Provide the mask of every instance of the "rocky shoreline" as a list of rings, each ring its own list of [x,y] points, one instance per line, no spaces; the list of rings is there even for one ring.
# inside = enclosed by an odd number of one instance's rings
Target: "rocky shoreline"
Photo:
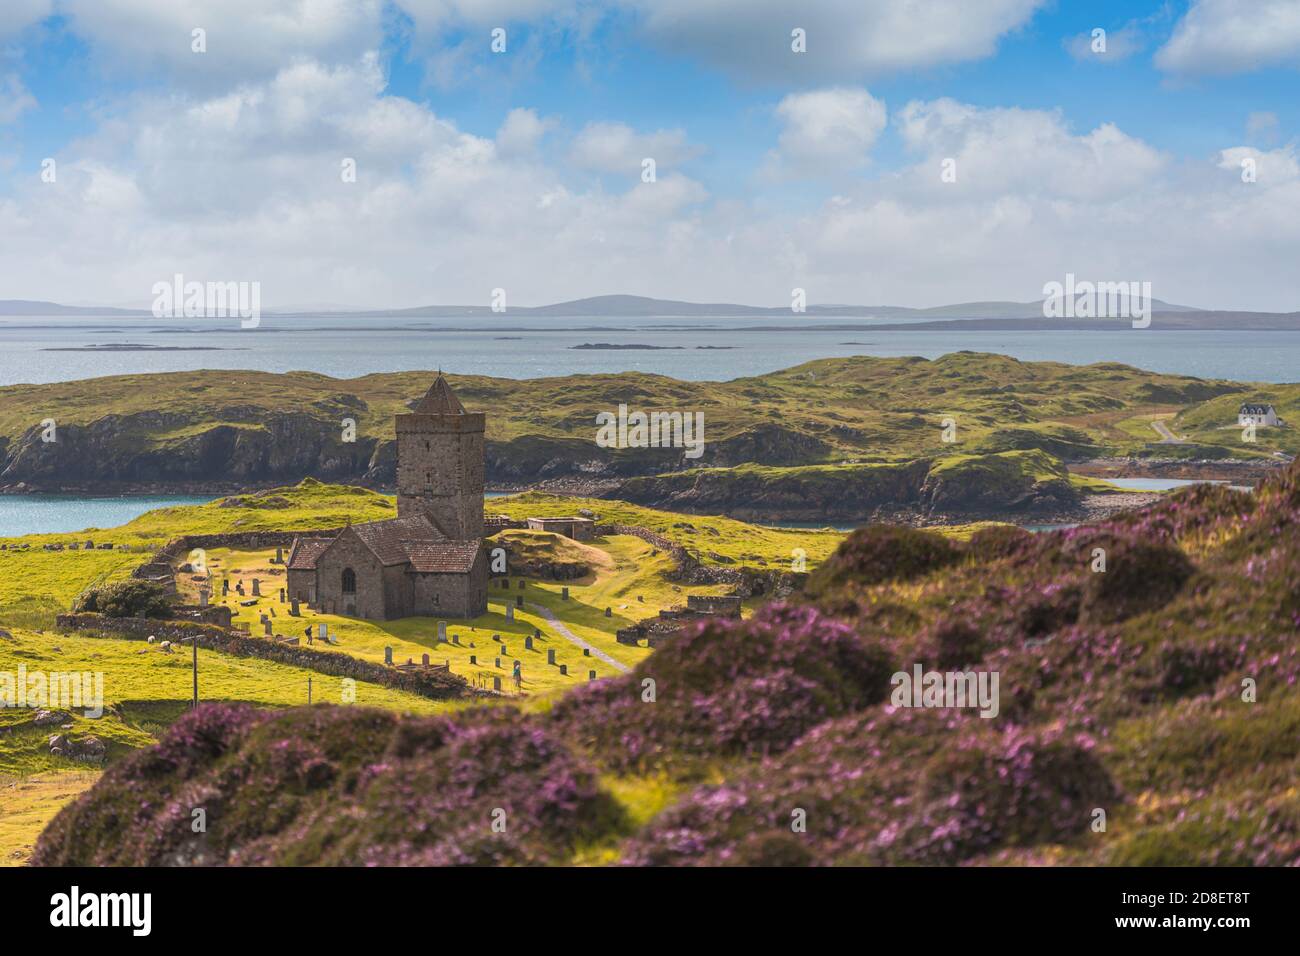
[[[1102,458],[1070,463],[1066,466],[1070,472],[1082,476],[1104,479],[1115,478],[1143,478],[1230,481],[1235,483],[1254,482],[1278,473],[1287,466],[1288,459],[1187,459],[1155,458]]]

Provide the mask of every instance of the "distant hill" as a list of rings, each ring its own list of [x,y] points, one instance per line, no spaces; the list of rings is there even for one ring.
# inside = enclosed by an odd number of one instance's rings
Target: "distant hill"
[[[68,306],[44,301],[22,300],[0,300],[0,316],[25,316],[36,317],[57,316],[80,317],[113,316],[147,317],[150,313],[146,310],[132,310],[116,308]]]
[[[725,382],[688,382],[637,372],[521,380],[455,375],[451,382],[468,409],[488,412],[486,470],[489,482],[518,485],[545,478],[617,481],[692,468],[724,469],[742,465],[786,467],[910,461],[947,453],[986,454],[1037,449],[1068,461],[1119,453],[1226,457],[1300,451],[1295,429],[1263,429],[1256,444],[1244,449],[1234,425],[1241,401],[1271,402],[1288,421],[1300,421],[1300,385],[1262,386],[1151,373],[1114,363],[1085,366],[1024,362],[1000,355],[960,352],[937,359],[852,357],[819,360],[773,373]],[[0,491],[19,485],[41,490],[180,489],[196,484],[243,486],[296,481],[303,477],[389,486],[396,476],[392,418],[428,387],[432,372],[374,374],[347,380],[306,372],[196,371],[104,377],[84,381],[0,387]],[[707,440],[699,459],[686,459],[682,448],[605,448],[595,444],[595,414],[631,400],[645,409],[698,409],[707,419]],[[1160,438],[1145,416],[1195,412],[1196,419],[1167,418],[1168,426],[1188,443],[1153,446]],[[958,450],[940,442],[941,420],[952,414],[961,420]],[[58,442],[43,442],[41,418],[58,421]],[[339,421],[356,421],[355,441],[342,442]],[[769,512],[788,507],[778,496],[764,500]],[[680,499],[682,488],[676,484],[658,490]],[[745,481],[767,483],[772,476],[750,473]]]
[[[726,303],[698,303],[630,295],[602,295],[541,306],[510,306],[507,313],[537,316],[574,317],[722,317],[726,316],[789,317],[792,313],[788,305],[766,307]],[[981,319],[986,318],[1042,318],[1043,302],[984,301],[921,308],[881,305],[809,305],[805,314],[818,316]],[[469,317],[494,315],[490,306],[444,305],[432,304],[402,309],[362,310],[333,309],[317,310],[264,309],[264,314],[287,316],[328,315],[338,317]],[[121,316],[148,317],[150,311],[95,307],[67,306],[45,301],[0,300],[0,315],[41,317],[48,316]],[[1200,312],[1195,308],[1171,304],[1153,298],[1154,310],[1161,312]]]

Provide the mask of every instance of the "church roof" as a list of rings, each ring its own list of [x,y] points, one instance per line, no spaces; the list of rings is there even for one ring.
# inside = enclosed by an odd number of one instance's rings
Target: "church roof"
[[[418,544],[430,544],[447,540],[424,515],[419,515],[354,525],[350,528],[384,565],[409,563],[408,546]]]
[[[405,542],[411,565],[411,571],[425,573],[469,573],[479,553],[480,545],[475,541],[447,541],[438,543],[416,542]]]
[[[466,410],[440,372],[437,377],[424,396],[414,408],[415,414],[440,415],[447,415],[451,414],[460,415],[466,414]]]
[[[297,570],[310,570],[315,568],[317,558],[333,542],[334,538],[301,538],[295,537],[286,564],[286,569]]]
[[[352,531],[384,566],[410,564],[410,571],[422,573],[469,573],[479,553],[481,543],[472,540],[458,541],[448,540],[423,514],[349,526],[340,532],[340,536]],[[288,563],[288,568],[309,570],[315,568],[320,557],[339,537],[331,539],[296,538]]]

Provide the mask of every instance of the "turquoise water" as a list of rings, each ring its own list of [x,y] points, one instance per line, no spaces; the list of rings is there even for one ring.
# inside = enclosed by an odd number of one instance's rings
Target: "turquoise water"
[[[75,495],[44,494],[40,495],[0,495],[0,538],[30,534],[74,532],[92,528],[103,529],[121,525],[148,511],[169,506],[200,504],[212,500],[214,496],[162,495],[106,497],[84,497]]]

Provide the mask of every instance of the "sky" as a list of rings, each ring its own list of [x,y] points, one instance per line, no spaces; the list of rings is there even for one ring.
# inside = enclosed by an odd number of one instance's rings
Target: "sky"
[[[1037,299],[1053,280],[1150,282],[1155,298],[1205,308],[1300,311],[1300,0],[272,0],[0,0],[0,298],[148,307],[158,281],[259,282],[263,307],[403,307],[430,304],[488,305],[499,288],[508,307],[616,293],[781,307],[801,288],[809,303],[928,306],[964,301]]]

